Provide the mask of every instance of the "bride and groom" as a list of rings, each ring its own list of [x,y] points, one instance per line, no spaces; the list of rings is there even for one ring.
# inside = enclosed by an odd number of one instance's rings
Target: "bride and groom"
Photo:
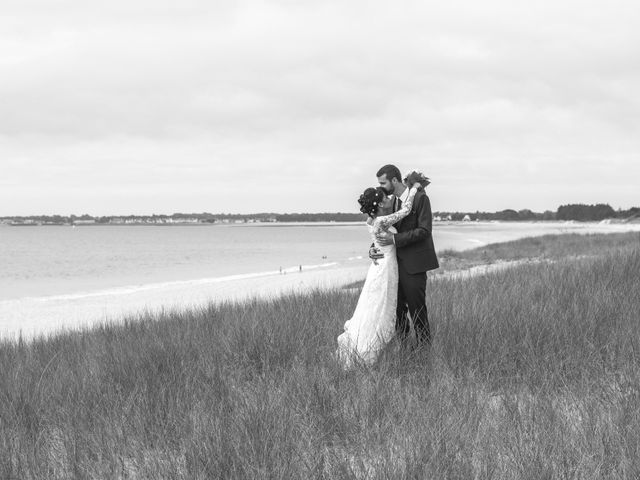
[[[409,341],[411,318],[419,346],[430,343],[431,336],[425,299],[427,272],[439,267],[432,236],[432,213],[429,199],[424,190],[430,181],[420,173],[413,171],[403,181],[399,169],[393,165],[386,165],[377,172],[378,187],[366,189],[358,200],[362,212],[368,215],[367,224],[373,243],[369,255],[372,261],[352,318],[345,323],[343,333],[339,336],[336,356],[345,369],[359,363],[369,365],[373,364],[382,350],[395,335],[403,342]]]

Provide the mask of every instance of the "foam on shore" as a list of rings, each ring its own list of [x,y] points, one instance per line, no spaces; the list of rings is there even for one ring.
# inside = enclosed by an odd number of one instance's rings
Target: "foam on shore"
[[[43,302],[63,300],[76,300],[94,297],[115,296],[120,295],[133,294],[148,291],[186,287],[190,288],[205,285],[209,285],[239,280],[249,280],[251,279],[291,273],[299,273],[302,268],[297,266],[277,271],[268,271],[226,276],[168,282],[163,282],[138,285],[132,285],[107,289],[92,291],[36,297],[24,297],[19,300],[30,300]],[[304,266],[304,271],[313,270],[339,265],[335,262],[316,265],[310,265]]]

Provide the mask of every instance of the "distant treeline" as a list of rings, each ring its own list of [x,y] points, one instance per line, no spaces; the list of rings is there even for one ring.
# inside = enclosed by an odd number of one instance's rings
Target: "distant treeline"
[[[490,221],[536,221],[559,220],[590,221],[599,221],[607,219],[628,219],[640,216],[640,207],[633,207],[627,210],[614,210],[610,205],[606,204],[587,205],[583,204],[561,205],[556,211],[534,212],[528,209],[518,210],[508,209],[497,212],[435,212],[434,217],[444,220],[462,221],[466,216],[469,220]]]
[[[20,223],[64,224],[85,223],[110,224],[133,223],[155,224],[174,223],[238,223],[251,222],[255,223],[268,222],[339,222],[362,221],[366,218],[362,213],[291,213],[287,214],[267,213],[245,214],[216,214],[205,212],[201,213],[175,213],[170,215],[124,216],[91,216],[87,214],[66,216],[54,215],[0,217],[0,221]],[[634,207],[627,210],[615,210],[608,204],[587,205],[583,204],[561,205],[556,211],[534,212],[528,209],[516,210],[508,209],[497,212],[454,212],[438,211],[433,213],[436,220],[507,221],[537,221],[554,220],[599,221],[606,219],[628,219],[640,217],[640,207]]]
[[[279,214],[275,216],[277,222],[314,222],[312,221],[329,222],[333,221],[340,222],[349,222],[362,221],[366,219],[366,216],[361,213],[295,213],[291,214]]]
[[[298,213],[288,214],[268,213],[246,214],[216,214],[204,212],[202,213],[176,213],[169,215],[133,215],[111,216],[71,215],[67,216],[57,215],[14,216],[0,217],[0,222],[36,224],[72,224],[79,223],[118,224],[139,223],[146,224],[197,223],[243,223],[247,222],[255,223],[290,222],[340,222],[363,221],[366,217],[360,213]]]

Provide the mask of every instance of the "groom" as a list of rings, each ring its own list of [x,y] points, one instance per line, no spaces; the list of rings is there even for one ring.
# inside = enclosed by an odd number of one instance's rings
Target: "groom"
[[[429,198],[421,188],[416,194],[410,214],[395,225],[398,234],[383,232],[377,236],[378,243],[385,245],[395,244],[399,274],[398,299],[396,318],[396,333],[402,341],[407,341],[410,331],[409,314],[413,322],[417,337],[418,345],[431,343],[431,336],[426,305],[426,272],[439,267],[432,236],[432,214]],[[399,209],[408,196],[410,190],[403,184],[400,170],[395,165],[385,165],[377,173],[378,182],[387,193],[395,196],[394,212]],[[371,253],[372,259],[376,255]]]

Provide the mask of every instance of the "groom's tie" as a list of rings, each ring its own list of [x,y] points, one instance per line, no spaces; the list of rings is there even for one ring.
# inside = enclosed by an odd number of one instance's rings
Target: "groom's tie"
[[[401,209],[402,205],[402,200],[398,197],[396,197],[396,205],[394,211],[395,212],[399,211]]]

